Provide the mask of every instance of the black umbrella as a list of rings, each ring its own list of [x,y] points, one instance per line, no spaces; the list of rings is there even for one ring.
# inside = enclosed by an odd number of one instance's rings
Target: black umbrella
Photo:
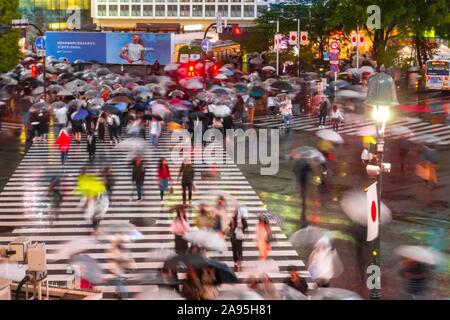
[[[283,81],[276,81],[270,86],[273,88],[280,90],[280,91],[291,92],[294,90],[292,86],[288,83]]]
[[[238,279],[235,274],[233,270],[232,270],[224,263],[217,260],[209,260],[208,262],[208,266],[213,268],[215,269],[216,283],[214,284],[231,283],[238,283]]]
[[[179,266],[190,266],[196,269],[202,269],[203,267],[208,266],[208,259],[200,254],[195,254],[187,253],[185,254],[177,255],[167,260],[164,264],[164,268],[172,269],[176,269]]]
[[[112,72],[109,69],[105,68],[99,68],[97,71],[97,75],[100,76],[104,76],[109,74]]]
[[[49,85],[47,89],[49,92],[56,93],[60,92],[61,91],[65,89],[60,85]]]
[[[265,93],[265,89],[263,87],[257,86],[251,87],[249,95],[253,97],[258,98],[262,97]]]
[[[211,92],[215,94],[222,95],[227,95],[229,93],[226,89],[222,88],[217,88],[210,91]]]

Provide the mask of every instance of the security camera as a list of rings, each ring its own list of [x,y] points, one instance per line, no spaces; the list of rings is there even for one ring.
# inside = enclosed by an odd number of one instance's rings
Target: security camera
[[[382,163],[382,169],[384,173],[390,173],[391,169],[391,164],[389,163]]]
[[[371,165],[367,165],[366,167],[366,171],[369,175],[374,176],[376,176],[380,174],[381,168],[379,166]]]

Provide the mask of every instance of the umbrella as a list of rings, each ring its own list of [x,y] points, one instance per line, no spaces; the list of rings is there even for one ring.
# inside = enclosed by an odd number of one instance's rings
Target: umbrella
[[[77,185],[74,191],[77,194],[83,195],[87,195],[89,197],[94,197],[99,195],[105,192],[106,188],[104,182],[97,176],[90,174],[84,174],[79,177],[77,181]]]
[[[336,94],[337,97],[346,98],[353,98],[364,99],[366,98],[366,94],[359,92],[351,90],[339,90]]]
[[[316,135],[320,138],[325,140],[330,141],[334,143],[342,144],[344,141],[340,134],[332,130],[327,129],[323,129],[316,132]]]
[[[255,98],[259,98],[263,96],[265,93],[265,89],[263,87],[259,86],[252,86],[249,91],[249,95]]]
[[[214,94],[210,92],[199,92],[201,93],[197,94],[196,98],[200,100],[201,101],[205,101],[205,102],[213,104],[217,102],[218,101],[218,97]]]
[[[376,143],[376,139],[372,137],[368,136],[364,136],[366,137],[363,137],[363,142],[367,143],[371,143],[375,144]]]
[[[44,92],[44,88],[42,87],[38,87],[32,91],[32,94],[35,95],[43,94]]]
[[[203,89],[204,86],[201,80],[197,78],[194,78],[190,79],[183,79],[179,81],[180,85],[184,87],[185,88],[193,90],[198,89]]]
[[[81,277],[85,279],[94,284],[102,282],[103,274],[102,269],[100,265],[96,260],[91,257],[87,255],[77,255],[72,258],[71,263],[73,266],[77,266],[81,272]]]
[[[371,74],[375,72],[375,71],[372,67],[368,66],[361,66],[363,67],[359,68],[359,72],[362,74],[366,73],[367,74]]]
[[[274,72],[277,70],[272,66],[264,66],[262,69],[262,71],[269,72]]]
[[[211,259],[212,260],[208,260],[208,267],[211,267],[215,269],[215,276],[216,280],[214,284],[233,283],[238,283],[238,279],[235,274],[233,270],[230,268],[223,262],[217,260]]]
[[[187,232],[184,236],[186,240],[193,243],[200,247],[210,250],[222,251],[226,251],[227,245],[224,239],[217,234],[219,233],[215,232],[201,229],[192,229]]]
[[[223,75],[227,77],[233,76],[235,72],[231,70],[227,69],[226,69],[222,71],[221,72],[219,75]],[[220,79],[219,77],[218,79]],[[224,79],[226,79],[225,77]]]
[[[270,85],[272,88],[280,90],[280,91],[291,92],[294,90],[292,86],[288,83],[284,81],[276,81]]]
[[[249,60],[251,61],[248,61],[252,64],[261,64],[263,63],[263,59],[259,58],[260,57],[256,57]]]
[[[159,100],[155,100],[157,101],[152,102],[151,107],[151,113],[162,118],[165,118],[166,115],[171,113],[171,112],[165,102],[163,103],[159,102]]]
[[[356,293],[348,290],[337,288],[317,288],[317,289],[313,291],[310,297],[311,300],[364,300]]]
[[[408,258],[415,261],[420,262],[431,265],[439,265],[445,261],[441,253],[430,247],[421,246],[417,246],[403,245],[395,249],[395,252],[399,255],[403,257]]]
[[[77,92],[81,91],[82,86],[83,87],[87,84],[85,81],[78,79],[68,83],[64,86],[65,88],[66,89],[72,92]]]
[[[324,156],[320,151],[313,147],[307,146],[302,146],[295,149],[291,151],[291,157],[294,159],[307,159],[316,160],[320,163],[326,162],[326,160]]]
[[[234,85],[234,89],[238,92],[242,94],[245,94],[248,90],[247,85],[244,83],[238,83]]]
[[[177,89],[178,90],[174,90],[172,91],[167,95],[172,98],[174,97],[181,98],[186,94],[182,91]]]
[[[150,108],[149,107],[147,104],[141,103],[134,103],[129,109],[137,110],[140,111],[144,111]],[[116,107],[118,106],[117,104]]]
[[[229,78],[223,73],[221,73],[219,74],[213,78],[220,80],[226,80]]]
[[[178,66],[179,68],[178,64],[169,64],[165,66],[164,69],[165,72],[175,71],[178,70]]]
[[[304,295],[304,294],[288,285],[284,284],[282,288],[278,291],[278,293],[281,297],[281,300],[308,300],[308,297]]]
[[[293,233],[289,239],[291,243],[295,246],[314,245],[321,238],[329,232],[329,230],[322,228],[314,226],[308,226],[305,228],[300,229]]]
[[[148,289],[138,294],[133,298],[136,300],[184,300],[184,298],[174,291],[172,290],[160,288],[156,291],[152,289]]]
[[[64,90],[64,87],[60,85],[52,85],[48,86],[47,90],[50,92],[58,93]]]
[[[64,102],[60,101],[58,101],[53,103],[52,102],[51,107],[54,109],[60,109],[65,107],[66,109],[67,107],[67,106]]]
[[[228,95],[229,93],[225,88],[221,87],[220,87],[218,88],[217,88],[210,90],[210,92],[218,95]]]
[[[91,89],[87,90],[84,94],[84,95],[86,98],[87,99],[92,99],[100,96],[100,92],[96,89]]]
[[[76,109],[80,108],[84,106],[84,101],[83,101],[79,99],[74,99],[76,100],[72,100],[68,103],[68,107],[72,109]]]
[[[166,260],[164,264],[164,268],[172,269],[176,269],[179,266],[190,266],[196,269],[201,269],[206,266],[208,266],[208,264],[209,260],[207,258],[200,254],[185,253],[181,255],[177,255]]]
[[[71,116],[72,120],[76,121],[80,121],[84,120],[88,117],[89,113],[86,109],[81,108],[81,109],[77,111]]]
[[[213,109],[212,108],[212,113],[217,117],[222,117],[220,118],[226,117],[230,115],[231,115],[232,111],[230,108],[225,105],[215,105]]]
[[[243,290],[240,288],[232,288],[231,290],[227,291],[219,291],[219,295],[214,299],[217,300],[240,300],[238,301],[247,300],[266,300],[261,295],[254,291],[248,290]]]
[[[119,103],[115,104],[115,106],[119,111],[123,112],[127,110],[127,104],[125,103]]]
[[[132,240],[130,241],[137,240],[141,238],[142,238],[142,234],[137,229],[134,225],[128,222],[114,222],[112,223],[108,222],[104,222],[106,223],[101,224],[99,228],[99,231],[104,234],[116,236],[119,235],[124,237],[128,240]]]
[[[30,107],[33,109],[42,110],[48,110],[48,106],[49,107],[47,103],[45,102],[39,102],[34,104]]]
[[[97,245],[98,241],[94,238],[90,236],[88,237],[84,237],[69,241],[65,243],[64,244],[56,253],[55,251],[55,256],[60,257],[59,259],[55,259],[57,260],[55,261],[68,258],[76,254],[86,251],[91,250],[96,243]]]
[[[106,105],[101,108],[103,112],[112,113],[118,113],[121,111],[113,105]]]
[[[164,260],[164,261],[176,256],[177,255],[175,251],[174,250],[162,249],[157,249],[149,252],[148,259],[150,260],[154,260],[158,261],[160,260]]]
[[[367,200],[366,193],[362,191],[351,191],[344,194],[340,202],[341,208],[348,217],[353,221],[363,226],[367,226]],[[384,223],[392,220],[391,215],[391,210],[381,201],[381,214],[380,223]]]
[[[74,96],[74,94],[73,93],[69,91],[64,89],[64,90],[59,91],[57,94],[57,96],[66,97],[70,96]]]
[[[122,103],[131,104],[135,101],[133,99],[125,95],[118,95],[120,96],[116,96],[106,102],[109,104],[117,104]]]
[[[104,76],[112,73],[111,72],[109,69],[105,68],[99,68],[97,71],[97,75],[100,76]]]
[[[359,136],[376,136],[377,134],[377,130],[375,126],[373,125],[369,125],[371,126],[365,126],[358,129],[356,133]]]
[[[129,138],[125,139],[118,144],[117,144],[115,148],[119,150],[125,150],[130,151],[143,150],[145,147],[146,143],[145,139],[140,138],[136,138],[132,137],[134,138]]]

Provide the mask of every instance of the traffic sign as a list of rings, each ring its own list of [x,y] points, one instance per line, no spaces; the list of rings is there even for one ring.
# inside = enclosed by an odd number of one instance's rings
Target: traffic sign
[[[222,15],[219,13],[217,13],[216,18],[216,30],[218,34],[220,33],[224,33],[223,32]]]
[[[339,61],[337,60],[331,60],[330,63],[332,65],[338,65],[339,63]]]
[[[338,65],[334,64],[333,64],[331,65],[330,66],[330,71],[333,72],[337,73],[339,70],[339,69]]]
[[[45,50],[46,45],[45,40],[43,37],[38,37],[37,39],[36,37],[35,44],[36,50]]]
[[[331,44],[331,48],[334,49],[338,49],[339,48],[339,44],[335,41],[334,40]]]
[[[210,40],[208,39],[203,39],[201,42],[201,46],[202,50],[206,53],[210,51],[212,49],[212,45]]]
[[[16,28],[27,28],[29,26],[29,22],[28,19],[15,19],[11,21],[12,28],[18,29]]]
[[[37,56],[40,57],[45,57],[46,55],[46,50],[37,50]]]
[[[323,59],[323,60],[327,61],[330,60],[330,54],[328,52],[324,52]]]
[[[339,60],[339,55],[336,53],[331,53],[330,58],[330,60],[334,61]]]

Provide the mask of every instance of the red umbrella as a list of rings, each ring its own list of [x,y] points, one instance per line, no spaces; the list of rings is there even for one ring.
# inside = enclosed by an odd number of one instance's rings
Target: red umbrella
[[[64,130],[62,130],[55,142],[55,144],[58,144],[60,152],[68,152],[70,147],[71,139],[70,135]]]

